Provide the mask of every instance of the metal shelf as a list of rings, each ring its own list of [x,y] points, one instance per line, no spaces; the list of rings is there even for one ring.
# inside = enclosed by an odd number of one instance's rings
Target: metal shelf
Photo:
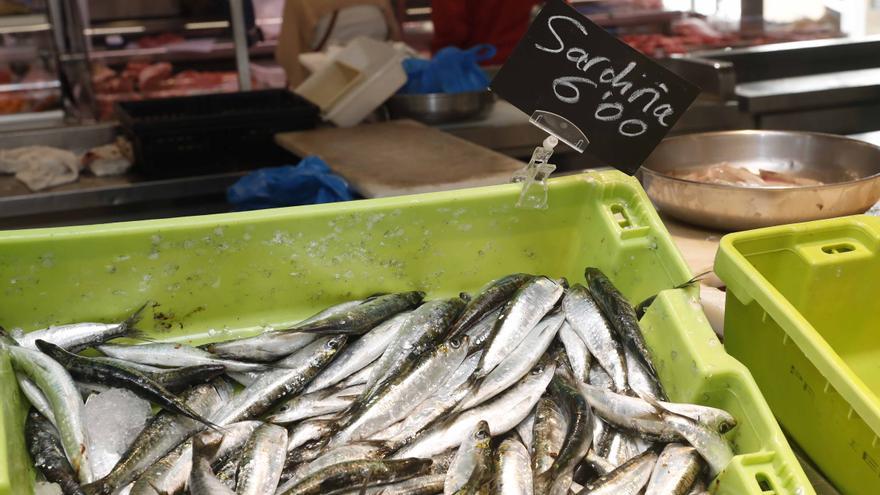
[[[230,41],[216,42],[209,51],[200,51],[196,50],[188,51],[179,48],[169,47],[121,49],[115,50],[97,50],[90,52],[90,60],[102,61],[108,64],[119,64],[135,59],[146,59],[159,60],[172,62],[177,61],[190,61],[228,59],[234,58],[234,44]],[[250,48],[250,56],[272,56],[277,45],[274,40],[266,42],[260,42]]]
[[[51,27],[45,14],[25,14],[21,15],[0,16],[0,34],[16,34],[34,32],[41,32],[48,31]]]

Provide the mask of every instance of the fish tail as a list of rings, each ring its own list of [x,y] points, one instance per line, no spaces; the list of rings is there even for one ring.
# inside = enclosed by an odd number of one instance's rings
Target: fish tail
[[[203,424],[207,427],[216,432],[222,434],[228,431],[225,428],[197,414],[193,413],[192,415],[186,415],[190,418]]]
[[[140,329],[136,328],[136,325],[141,321],[143,313],[146,308],[151,302],[147,301],[122,322],[121,326],[122,328],[123,336],[138,340],[151,341]]]
[[[141,306],[130,315],[123,323],[128,327],[134,326],[141,321],[144,311],[151,301],[148,300]]]
[[[674,288],[679,289],[687,287],[693,285],[712,274],[714,270],[710,269],[697,274],[689,280],[685,282],[674,287]]]

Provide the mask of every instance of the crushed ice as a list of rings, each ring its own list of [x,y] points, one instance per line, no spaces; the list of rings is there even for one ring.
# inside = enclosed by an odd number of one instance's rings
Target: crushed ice
[[[108,474],[143,428],[147,420],[151,415],[151,407],[149,402],[138,397],[128,390],[114,388],[90,396],[85,404],[85,423],[89,441],[89,454],[95,476],[102,477]]]
[[[61,487],[57,483],[53,483],[42,481],[36,481],[34,488],[35,488],[34,495],[62,495],[63,493]]]

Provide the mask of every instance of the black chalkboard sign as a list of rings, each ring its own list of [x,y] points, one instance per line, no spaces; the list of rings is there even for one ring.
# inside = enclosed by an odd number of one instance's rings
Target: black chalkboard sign
[[[555,134],[572,147],[592,154],[609,165],[632,174],[659,143],[700,92],[698,88],[633,49],[590,21],[561,0],[548,0],[517,47],[490,84],[492,90],[532,117],[532,122]]]

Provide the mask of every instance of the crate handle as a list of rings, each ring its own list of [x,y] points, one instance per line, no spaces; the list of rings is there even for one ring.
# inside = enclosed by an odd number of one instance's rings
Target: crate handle
[[[620,232],[620,239],[631,239],[645,236],[649,233],[650,229],[647,225],[640,225],[635,221],[636,216],[631,213],[626,204],[615,202],[607,205],[608,215],[611,222]]]
[[[829,254],[840,254],[855,251],[856,247],[850,243],[841,243],[837,244],[824,246],[821,249],[824,253]]]

